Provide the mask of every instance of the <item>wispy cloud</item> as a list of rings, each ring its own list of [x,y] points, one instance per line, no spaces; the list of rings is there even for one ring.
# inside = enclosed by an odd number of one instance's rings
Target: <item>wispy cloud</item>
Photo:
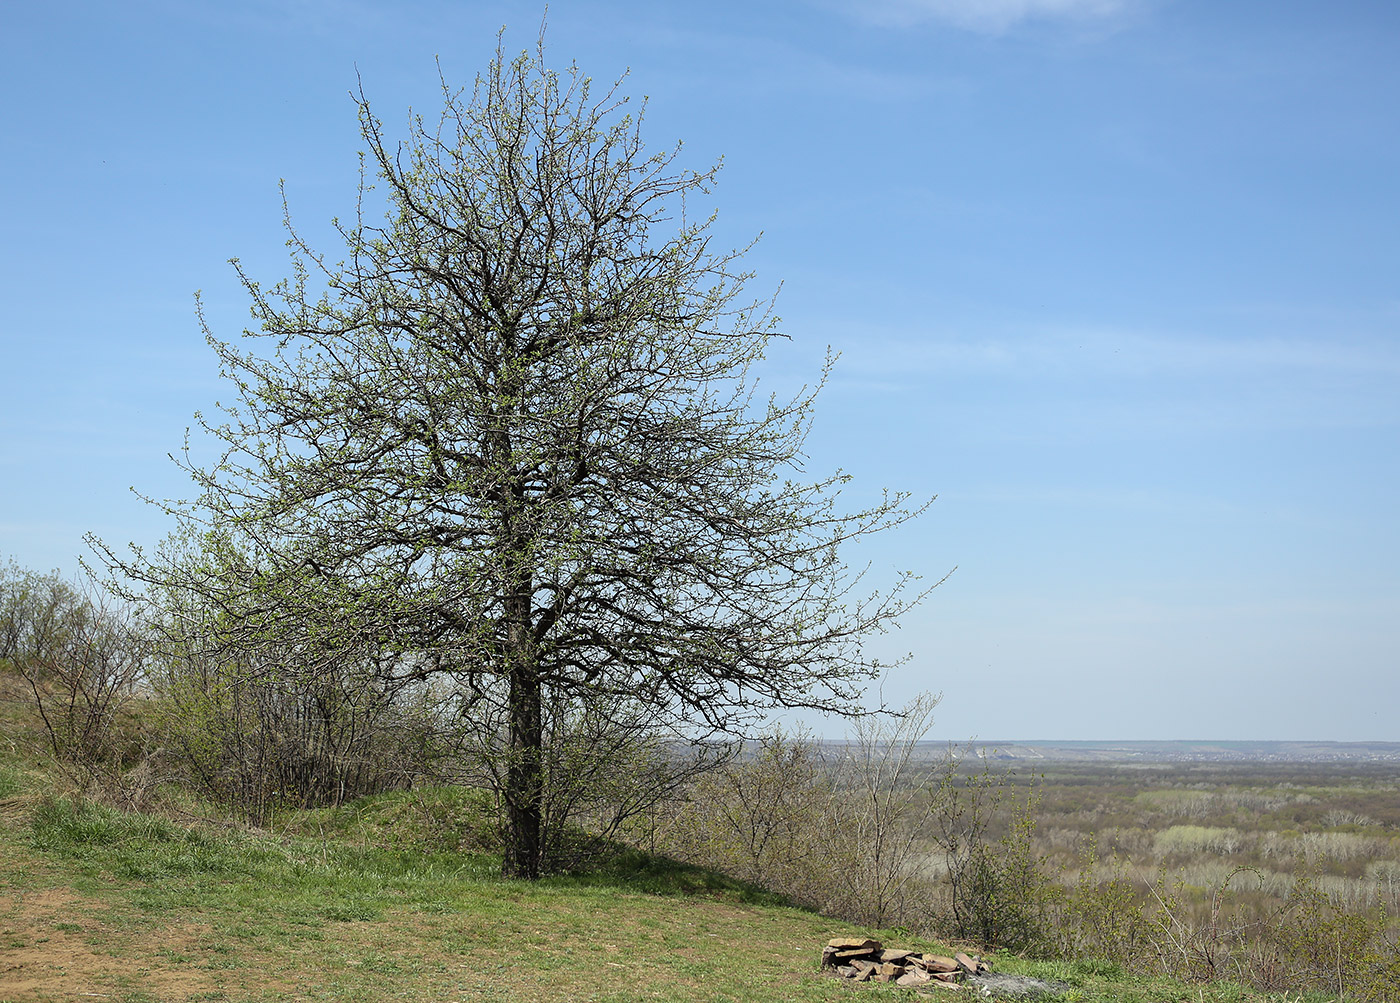
[[[905,26],[932,21],[941,21],[974,31],[993,33],[1003,32],[1022,22],[1036,20],[1068,20],[1084,22],[1100,21],[1123,14],[1134,5],[1134,0],[861,0],[846,7],[855,16],[877,23]]]
[[[1157,438],[1217,431],[1322,430],[1394,428],[1400,417],[1393,386],[1400,375],[1400,350],[1383,339],[1335,335],[1306,338],[1209,338],[1204,336],[1061,330],[1041,332],[1038,336],[922,339],[865,332],[836,342],[842,353],[832,387],[838,393],[866,392],[865,385],[882,382],[881,394],[891,399],[903,393],[909,400],[954,399],[969,433],[1021,440],[1147,436]],[[1041,416],[1034,422],[1024,420],[1027,407]]]
[[[1331,330],[1306,337],[1211,337],[1203,335],[1155,333],[1098,328],[1060,328],[1047,328],[1027,334],[970,338],[928,336],[914,337],[895,331],[860,329],[836,347],[847,350],[842,362],[867,376],[923,373],[1001,375],[1029,375],[1037,379],[1148,378],[1290,374],[1349,376],[1391,380],[1400,375],[1400,350],[1391,341],[1372,337],[1348,337]]]

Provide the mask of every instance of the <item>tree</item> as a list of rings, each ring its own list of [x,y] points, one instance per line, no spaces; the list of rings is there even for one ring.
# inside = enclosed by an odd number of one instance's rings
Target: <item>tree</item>
[[[402,675],[454,674],[466,703],[493,688],[505,694],[509,730],[506,874],[534,879],[540,872],[542,710],[556,697],[647,706],[657,722],[735,733],[773,705],[852,713],[880,665],[863,654],[860,641],[918,601],[909,575],[869,594],[838,555],[843,542],[904,522],[922,509],[896,494],[858,513],[836,507],[843,475],[802,483],[803,446],[819,384],[788,400],[756,398],[752,369],[778,331],[768,303],[746,300],[740,252],[713,252],[710,222],[687,215],[686,197],[706,193],[717,172],[676,169],[678,151],[648,153],[616,84],[598,99],[583,75],[546,69],[542,42],[533,54],[495,59],[469,92],[443,85],[443,109],[435,121],[411,116],[407,141],[391,143],[361,88],[354,96],[366,150],[355,222],[335,224],[347,249],[338,265],[311,248],[289,220],[292,277],[266,288],[235,264],[268,352],[243,351],[214,337],[201,308],[201,325],[240,397],[219,422],[200,420],[227,448],[214,466],[182,460],[202,494],[180,517],[235,542],[247,561],[199,564],[105,557],[139,580],[197,593],[222,612],[230,645],[259,646],[280,629],[394,648]],[[388,198],[383,221],[367,221],[366,160]]]

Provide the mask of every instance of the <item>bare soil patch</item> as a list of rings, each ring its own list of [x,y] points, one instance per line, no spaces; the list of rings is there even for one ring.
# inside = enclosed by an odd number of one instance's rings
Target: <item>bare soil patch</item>
[[[93,999],[116,996],[123,987],[139,986],[142,990],[161,999],[182,1000],[217,988],[209,973],[179,965],[169,965],[138,952],[129,952],[131,931],[115,931],[101,918],[105,908],[102,903],[59,889],[0,891],[0,1000]],[[157,926],[141,933],[141,940],[174,951],[196,944],[204,931],[194,927]],[[122,947],[121,957],[112,951]]]

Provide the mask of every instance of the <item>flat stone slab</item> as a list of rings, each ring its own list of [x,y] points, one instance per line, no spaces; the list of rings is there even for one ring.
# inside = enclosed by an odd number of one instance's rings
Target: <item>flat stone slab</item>
[[[879,953],[879,960],[882,962],[896,962],[903,961],[918,953],[910,950],[884,949]]]
[[[879,952],[882,948],[881,942],[868,938],[842,937],[829,939],[827,946],[835,951],[847,951],[854,950]]]

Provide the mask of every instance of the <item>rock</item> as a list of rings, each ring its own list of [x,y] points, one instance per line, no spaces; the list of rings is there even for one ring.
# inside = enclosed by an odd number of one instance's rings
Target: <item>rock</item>
[[[896,985],[905,986],[912,986],[921,985],[932,980],[932,976],[920,968],[911,968],[894,980]]]
[[[879,941],[862,938],[833,938],[822,950],[822,967],[835,967],[851,959],[870,957],[882,950]]]
[[[873,939],[848,937],[843,938],[837,937],[828,941],[827,946],[837,951],[857,950],[879,952],[882,948],[881,943]]]
[[[1067,986],[1026,977],[992,974],[990,963],[964,952],[958,952],[952,957],[900,949],[884,949],[880,942],[869,938],[843,937],[831,939],[822,950],[822,966],[837,975],[858,982],[893,983],[902,987],[928,987],[939,990],[958,989],[962,982],[975,987],[985,996],[1029,999],[1041,994],[1065,991]]]

